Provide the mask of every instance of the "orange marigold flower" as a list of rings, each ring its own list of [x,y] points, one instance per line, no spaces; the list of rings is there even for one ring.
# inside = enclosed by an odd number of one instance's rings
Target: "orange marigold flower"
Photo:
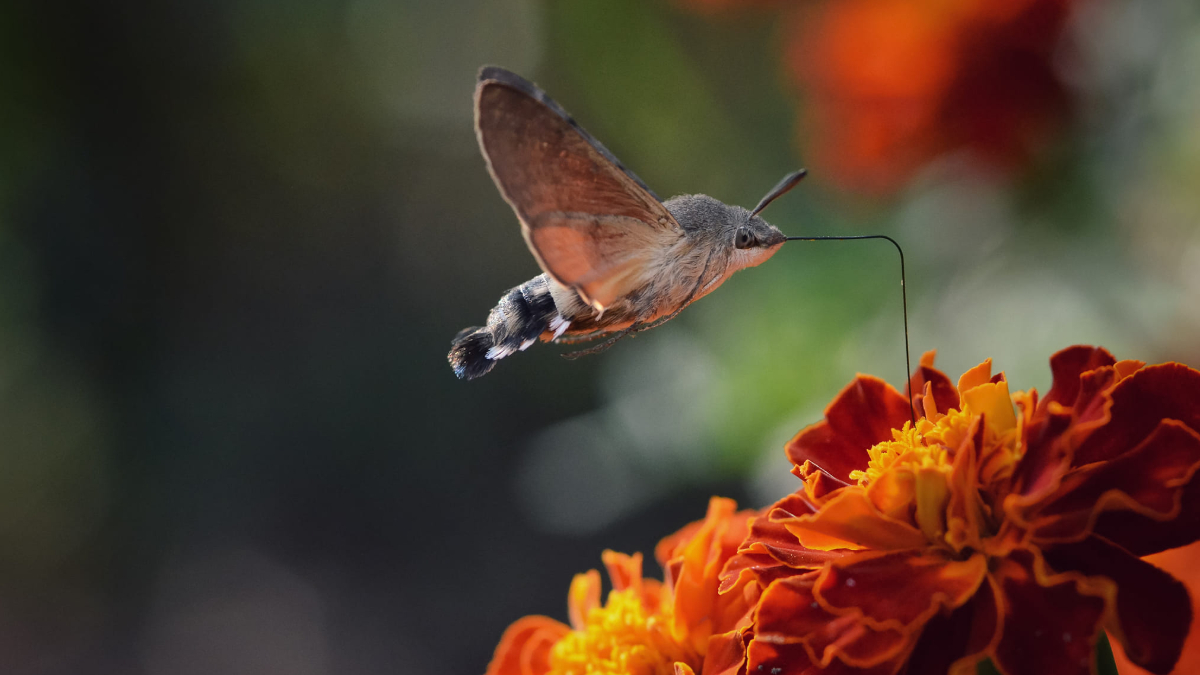
[[[989,656],[1004,673],[1089,673],[1098,631],[1108,630],[1132,661],[1153,673],[1166,673],[1174,666],[1193,615],[1187,591],[1174,577],[1138,557],[1200,540],[1200,436],[1200,372],[1172,363],[1146,367],[1139,361],[1117,361],[1103,349],[1079,346],[1052,356],[1053,386],[1043,399],[1035,391],[1010,393],[1004,374],[992,375],[990,359],[953,382],[933,367],[933,352],[926,354],[911,382],[918,417],[913,425],[907,399],[880,379],[860,375],[828,407],[823,421],[800,432],[786,447],[803,487],[751,522],[751,534],[723,573],[723,588],[744,593],[751,582],[763,590],[750,627],[744,631],[744,673],[868,672],[873,673],[973,673],[977,661]]]
[[[1053,57],[1073,2],[1066,0],[835,0],[794,16],[786,59],[794,79],[804,89],[811,107],[801,142],[815,154],[815,163],[827,168],[844,187],[886,193],[900,186],[919,166],[945,152],[964,149],[995,167],[1010,169],[1024,162],[1045,145],[1069,110],[1066,88],[1056,74]]]
[[[799,138],[811,160],[845,189],[884,194],[902,186],[920,167],[944,153],[965,150],[994,169],[1009,170],[1019,167],[1049,144],[1072,110],[1066,86],[1057,73],[1054,56],[1076,0],[827,0],[822,3],[794,5],[785,10],[785,65],[804,96],[806,111]],[[677,0],[703,13],[776,4],[768,0]]]
[[[733,500],[712,498],[705,518],[660,541],[655,554],[665,573],[665,582],[642,578],[642,556],[605,551],[602,557],[613,586],[603,606],[600,602],[600,574],[595,570],[575,576],[568,594],[570,626],[543,616],[523,617],[507,629],[488,668],[486,675],[686,675],[696,673],[716,673],[742,660],[742,637],[761,589],[754,583],[726,583],[726,592],[718,594],[719,574],[746,536],[752,511],[737,512]]]
[[[801,140],[846,188],[887,193],[902,184],[921,165],[944,152],[964,149],[993,166],[1011,170],[1043,148],[1069,110],[1066,88],[1055,73],[1053,55],[1073,3],[1067,0],[838,0],[824,4],[814,13],[797,13],[786,58],[795,81],[809,93],[810,115]]]

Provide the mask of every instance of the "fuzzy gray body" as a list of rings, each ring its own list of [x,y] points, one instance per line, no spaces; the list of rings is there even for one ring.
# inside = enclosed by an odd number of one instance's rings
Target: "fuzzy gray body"
[[[489,372],[497,361],[532,345],[535,340],[575,342],[605,337],[627,329],[640,330],[668,318],[713,290],[737,270],[759,264],[771,256],[785,240],[781,232],[742,207],[728,205],[705,195],[682,195],[662,203],[682,228],[673,241],[665,241],[648,259],[631,290],[600,311],[588,304],[574,288],[564,285],[544,273],[506,292],[488,316],[487,326],[465,329],[455,338],[449,360],[459,378],[473,379]]]

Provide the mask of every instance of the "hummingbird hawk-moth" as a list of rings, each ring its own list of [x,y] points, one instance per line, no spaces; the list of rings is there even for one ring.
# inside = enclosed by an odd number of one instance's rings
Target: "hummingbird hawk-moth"
[[[529,347],[536,341],[572,343],[607,338],[594,352],[627,335],[654,327],[676,316],[686,306],[711,292],[737,270],[758,265],[772,256],[787,238],[757,214],[773,200],[789,190],[806,174],[802,170],[785,177],[752,211],[701,194],[677,196],[664,201],[538,87],[518,75],[496,66],[481,69],[475,93],[476,136],[493,180],[521,223],[522,235],[543,273],[505,293],[489,315],[486,326],[463,329],[454,339],[448,359],[457,377],[471,379],[487,374],[498,360]]]

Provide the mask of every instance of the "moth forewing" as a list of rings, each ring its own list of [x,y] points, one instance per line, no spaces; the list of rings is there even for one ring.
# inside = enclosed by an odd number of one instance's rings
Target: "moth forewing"
[[[522,224],[526,241],[542,269],[559,283],[579,289],[603,308],[633,288],[617,281],[638,278],[628,267],[646,258],[644,247],[661,243],[657,234],[680,236],[683,231],[668,210],[621,167],[599,150],[573,121],[545,103],[546,97],[506,81],[490,79],[478,83],[476,101],[477,136],[491,175]]]

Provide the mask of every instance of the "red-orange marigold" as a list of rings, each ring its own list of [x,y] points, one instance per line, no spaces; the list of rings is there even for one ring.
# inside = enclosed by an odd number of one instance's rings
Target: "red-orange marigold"
[[[1008,171],[1019,167],[1049,144],[1072,110],[1067,88],[1056,71],[1055,55],[1076,0],[830,0],[793,5],[784,10],[785,66],[805,99],[804,122],[797,135],[810,160],[843,189],[888,194],[910,180],[918,169],[941,154],[965,150],[988,166]],[[677,0],[703,13],[739,8],[765,8],[777,4],[764,0]]]
[[[804,486],[752,522],[750,535],[723,575],[728,589],[755,583],[764,590],[745,636],[743,673],[972,673],[977,662],[987,656],[1007,675],[1089,673],[1097,634],[1104,628],[1120,643],[1131,660],[1156,674],[1171,671],[1191,620],[1191,605],[1182,583],[1139,557],[1200,539],[1200,433],[1200,372],[1172,363],[1146,367],[1140,361],[1117,361],[1104,349],[1074,346],[1052,356],[1053,386],[1043,399],[1035,391],[1010,393],[1003,374],[992,376],[990,360],[965,373],[955,385],[925,356],[911,382],[918,416],[912,425],[908,399],[879,379],[859,375],[828,408],[823,421],[800,432],[786,449]]]
[[[1192,620],[1192,605],[1181,582],[1139,558],[1200,540],[1200,372],[1173,363],[1146,367],[1139,361],[1117,361],[1104,349],[1074,346],[1051,357],[1053,385],[1044,398],[1035,391],[1010,393],[1003,374],[992,375],[990,360],[966,372],[954,385],[925,354],[911,382],[912,402],[879,379],[861,375],[828,406],[824,420],[800,432],[786,448],[804,485],[764,513],[736,512],[732,501],[713,498],[706,518],[663,540],[656,551],[667,581],[642,579],[640,557],[604,552],[614,590],[602,606],[598,572],[577,575],[569,591],[570,627],[545,617],[526,617],[507,629],[487,675],[760,675],[973,673],[978,660],[989,657],[1004,674],[1089,673],[1100,629],[1114,637],[1130,661],[1156,674],[1172,670]]]
[[[752,583],[726,584],[726,592],[718,594],[720,572],[745,538],[752,511],[735,512],[736,506],[732,499],[712,498],[705,518],[660,541],[655,554],[665,573],[665,582],[641,578],[641,553],[632,557],[606,550],[602,556],[613,586],[605,604],[600,604],[600,579],[597,570],[575,576],[568,594],[570,626],[543,616],[523,617],[507,629],[488,668],[487,675],[573,675],[618,673],[632,675],[688,675],[695,672],[717,673],[717,663],[741,659],[743,633],[759,595],[759,586]]]

